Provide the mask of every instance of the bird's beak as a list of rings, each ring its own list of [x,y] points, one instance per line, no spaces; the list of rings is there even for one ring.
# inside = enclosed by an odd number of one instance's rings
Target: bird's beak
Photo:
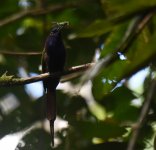
[[[57,23],[58,27],[58,30],[63,30],[61,29],[65,28],[69,26],[69,22],[59,22],[61,23]]]

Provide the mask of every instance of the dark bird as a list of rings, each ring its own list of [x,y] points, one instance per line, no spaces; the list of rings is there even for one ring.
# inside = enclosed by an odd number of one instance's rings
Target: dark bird
[[[66,27],[68,23],[66,22],[62,22],[64,23],[57,23],[51,31],[49,35],[46,40],[42,56],[42,72],[44,73],[49,72],[50,74],[58,72],[62,72],[64,69],[65,62],[66,56],[65,48],[62,39],[61,34],[61,30],[65,27]],[[46,111],[47,119],[49,120],[50,124],[50,128],[52,139],[52,144],[54,147],[54,122],[56,118],[56,88],[59,83],[60,79],[60,77],[55,77],[57,78],[49,78],[44,80],[43,83],[45,93],[46,97]]]

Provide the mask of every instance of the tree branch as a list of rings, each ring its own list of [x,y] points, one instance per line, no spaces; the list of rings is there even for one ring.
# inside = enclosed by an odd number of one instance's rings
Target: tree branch
[[[117,52],[126,53],[130,46],[137,37],[139,35],[146,25],[150,20],[154,14],[154,11],[152,11],[145,14],[140,15],[135,21],[132,28],[130,29],[129,33],[125,33],[125,35],[121,41],[120,45],[119,45],[113,53],[109,54],[105,57],[100,60],[83,76],[82,80],[82,84],[87,81],[94,78],[100,71],[101,69],[105,68],[117,60],[118,60],[118,56]]]
[[[127,49],[132,43],[140,32],[141,32],[145,25],[146,25],[153,15],[153,12],[148,14],[147,15],[138,17],[136,20],[136,21],[131,29],[126,32],[125,36],[124,36],[122,41],[118,47],[116,48],[118,53],[119,51],[123,53],[127,50]],[[40,55],[43,53],[41,52],[18,52],[4,51],[0,51],[0,54],[12,55],[19,56],[29,56]],[[112,62],[114,57],[116,58],[119,58],[114,56],[118,56],[115,54],[113,54],[110,59],[110,62]]]
[[[17,52],[7,51],[3,50],[2,52],[0,49],[0,54],[8,55],[17,56],[39,56],[43,53],[41,52]]]
[[[154,94],[155,96],[156,86],[156,80],[153,80],[151,83],[151,85],[148,92],[147,96],[145,100],[141,111],[140,116],[134,128],[133,127],[133,132],[130,140],[128,146],[127,150],[134,150],[136,146],[137,141],[140,133],[141,128],[144,126],[146,119],[147,116],[150,108],[151,103],[153,99]]]
[[[45,8],[47,9],[41,8],[34,8],[19,12],[7,17],[8,18],[6,18],[2,20],[0,20],[0,27],[1,27],[10,23],[15,22],[15,21],[23,18],[27,16],[35,16],[42,15],[53,12],[60,11],[64,10],[64,9],[76,7],[81,4],[76,2],[75,2],[72,2],[68,3],[64,3],[52,5],[48,7]]]
[[[78,77],[82,72],[87,70],[87,69],[93,65],[95,64],[93,63],[90,63],[86,64],[78,66],[72,67],[68,69],[65,71],[52,74],[51,75],[48,73],[41,74],[33,77],[23,78],[15,78],[12,76],[8,76],[5,74],[0,77],[0,87],[5,87],[19,85],[23,85],[39,81],[43,80],[50,77],[50,78],[54,78],[60,76],[62,76],[61,81],[63,82],[65,81],[76,77],[76,74],[75,76],[67,77],[65,76],[71,75],[75,73],[76,73]]]

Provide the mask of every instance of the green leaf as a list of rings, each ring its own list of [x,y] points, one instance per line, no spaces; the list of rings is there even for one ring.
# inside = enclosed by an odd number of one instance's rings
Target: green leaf
[[[69,50],[68,48],[67,51],[67,59],[68,57],[67,62],[68,66],[74,66],[80,64],[84,64],[92,61],[93,57],[93,56],[95,53],[95,49],[97,45],[93,39],[91,38],[78,38],[80,39],[75,39],[68,41],[68,43],[70,46]],[[76,53],[76,57],[75,55]]]
[[[121,42],[121,41],[125,35],[127,28],[127,23],[123,23],[125,24],[122,24],[114,28],[110,35],[109,35],[104,43],[104,47],[101,52],[101,56],[99,57],[103,58],[108,54],[116,51],[116,49],[119,45]]]
[[[109,141],[111,142],[106,142],[98,144],[95,144],[83,149],[81,150],[103,150],[101,149],[106,150],[116,150],[114,149],[122,150],[126,150],[126,149],[128,145],[128,143],[126,142],[121,142],[113,141]],[[136,145],[137,150],[143,150],[144,147],[140,145]]]
[[[126,14],[135,13],[139,11],[140,10],[144,10],[144,9],[146,10],[147,8],[151,8],[156,6],[156,1],[154,0],[145,1],[141,0],[133,0],[129,1],[121,0],[110,0],[108,4],[107,2],[107,7],[112,7],[110,8],[112,13],[110,15],[114,17],[124,16]]]
[[[86,28],[84,29],[79,33],[78,32],[78,37],[92,37],[99,36],[103,34],[112,30],[115,26],[112,22],[110,22],[107,20],[97,20],[95,21],[90,25]]]
[[[127,88],[123,86],[115,89],[109,94],[108,95],[103,97],[99,102],[103,105],[104,105],[107,111],[107,112],[112,114],[112,118],[116,120],[117,121],[122,121],[120,122],[129,121],[136,121],[137,118],[139,114],[139,109],[131,105],[133,99],[137,98],[138,97],[134,96],[133,92]]]
[[[58,92],[57,102],[58,104],[58,110],[57,112],[60,117],[72,122],[76,118],[81,118],[86,117],[87,114],[89,114],[89,111],[86,103],[84,99],[81,97],[80,96],[74,97],[71,98],[66,95],[61,93],[62,92]],[[86,114],[83,113],[83,109],[85,109]],[[81,112],[82,110],[82,114]]]
[[[108,123],[110,122],[105,122],[97,121],[99,122],[83,121],[77,121],[79,122],[75,122],[74,125],[81,135],[84,137],[91,139],[94,137],[101,138],[105,140],[108,140],[110,138],[116,138],[122,135],[126,132],[125,128],[118,126],[118,124]]]
[[[117,83],[128,76],[132,76],[135,72],[139,71],[140,69],[144,67],[153,59],[156,54],[155,43],[156,34],[154,34],[149,40],[148,38],[148,43],[145,42],[142,35],[140,35],[139,39],[135,42],[126,55],[127,59],[125,60],[118,60],[108,67],[104,69],[101,70],[101,72],[93,81],[93,90],[95,98],[98,99],[102,98],[105,94],[109,93]],[[109,80],[112,82],[107,83],[103,81],[110,81]],[[99,89],[98,91],[94,89]]]

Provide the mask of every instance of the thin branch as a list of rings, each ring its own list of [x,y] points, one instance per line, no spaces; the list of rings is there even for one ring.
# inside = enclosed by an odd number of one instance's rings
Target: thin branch
[[[134,128],[133,129],[133,133],[129,142],[127,150],[134,150],[136,146],[137,141],[140,133],[141,128],[143,127],[146,121],[146,118],[149,112],[150,106],[153,99],[154,94],[155,96],[156,86],[156,80],[153,80],[151,83],[151,85],[148,92],[147,96],[145,100],[141,111],[140,116]]]
[[[70,75],[74,73],[78,73],[79,76],[80,72],[86,71],[87,69],[93,65],[95,64],[93,63],[89,63],[87,64],[86,64],[78,66],[72,67],[70,68],[65,71],[52,74],[51,75],[48,73],[41,74],[33,77],[23,78],[15,78],[12,76],[8,76],[5,74],[0,77],[0,87],[5,87],[19,85],[23,85],[39,81],[43,80],[50,77],[50,78],[54,78],[60,76],[62,76],[61,81],[65,81],[66,76]]]
[[[16,13],[2,20],[0,20],[0,27],[1,27],[10,23],[15,22],[15,21],[23,18],[27,16],[35,16],[42,15],[53,12],[60,11],[64,10],[64,9],[76,7],[79,5],[80,5],[80,3],[72,2],[68,3],[64,3],[52,5],[48,7],[45,8],[47,9],[41,8],[33,8],[23,11]]]
[[[126,38],[125,36],[125,38],[121,44],[121,45],[118,49],[118,51],[122,51],[120,52],[125,53],[126,51],[137,37],[139,35],[146,25],[150,20],[154,14],[154,12],[152,11],[146,14],[141,15],[138,19],[137,21],[136,19],[136,24],[134,24],[134,29],[133,27],[129,34],[129,37]]]
[[[141,32],[145,25],[146,25],[153,15],[153,13],[149,13],[149,14],[144,17],[145,16],[141,17],[143,16],[137,18],[136,21],[131,29],[129,30],[128,31],[124,37],[121,43],[117,49],[117,51],[123,52],[127,51],[126,50],[129,46],[134,41],[136,36]],[[41,52],[18,52],[4,51],[0,51],[0,54],[10,55],[21,56],[29,56],[40,55],[43,53]],[[108,59],[112,60],[109,62],[112,62],[113,59],[112,58],[114,57],[114,53],[112,57],[111,55],[111,58]],[[106,62],[108,62],[107,60]]]
[[[42,54],[42,52],[19,52],[5,51],[3,50],[2,52],[0,49],[0,54],[8,55],[17,56],[37,56]]]
[[[127,37],[126,33],[120,44],[116,49],[116,51],[112,53],[107,55],[107,56],[103,58],[99,61],[89,70],[88,69],[88,73],[85,74],[82,79],[82,84],[87,81],[93,78],[99,73],[102,68],[105,68],[117,60],[118,60],[118,56],[117,52],[119,52],[126,53],[130,46],[141,32],[144,28],[146,25],[150,20],[154,14],[154,12],[152,11],[146,14],[140,15],[136,20],[133,26],[129,32]]]

